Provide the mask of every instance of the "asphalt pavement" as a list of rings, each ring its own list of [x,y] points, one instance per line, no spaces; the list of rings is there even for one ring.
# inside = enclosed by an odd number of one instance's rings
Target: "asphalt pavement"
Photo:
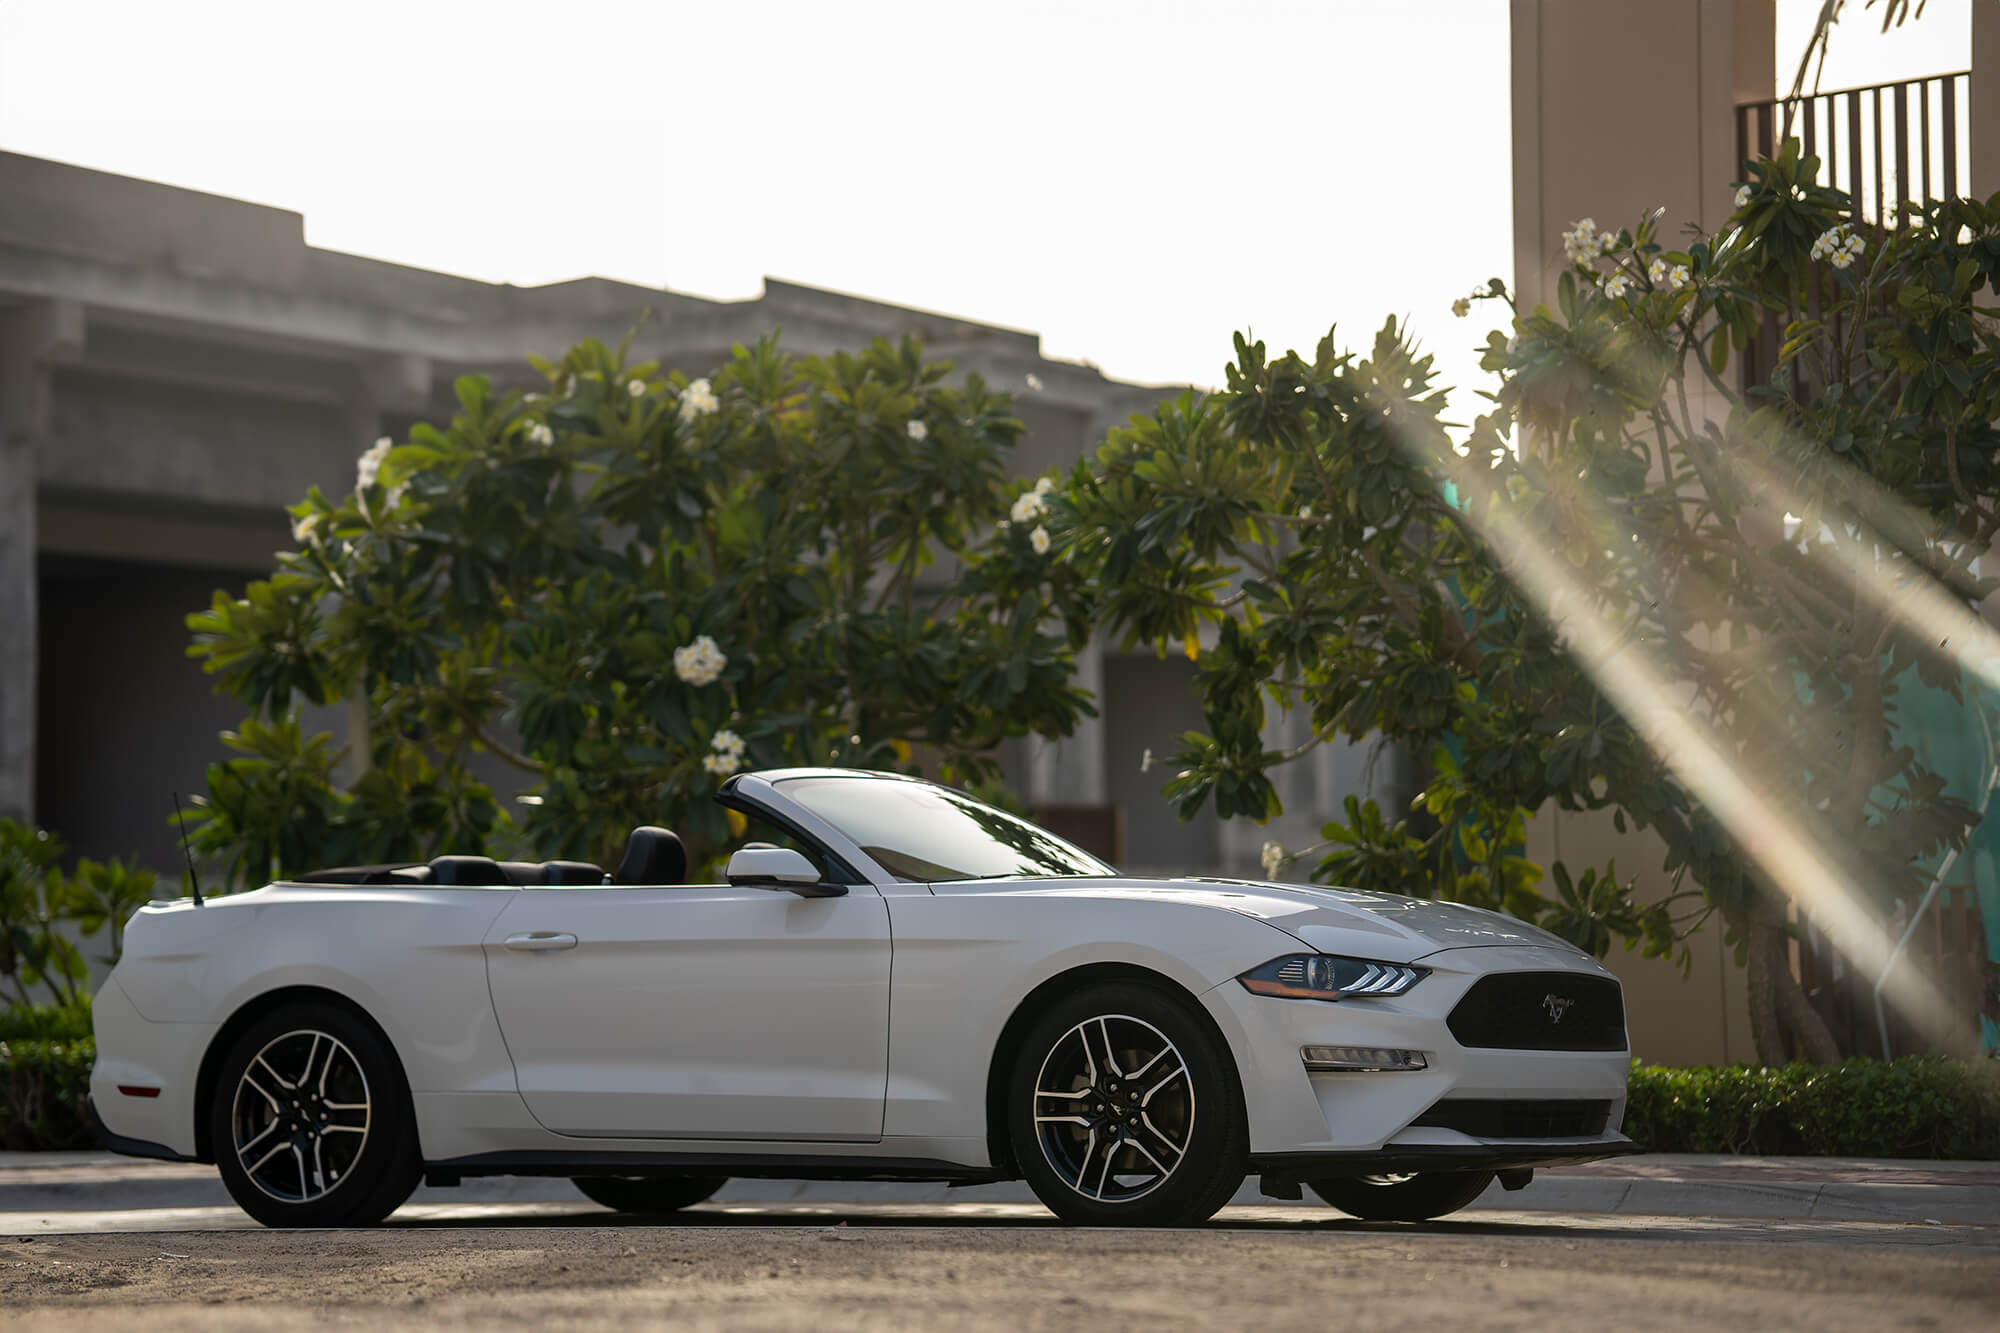
[[[1481,1214],[1549,1214],[1871,1223],[1920,1227],[2000,1227],[2000,1163],[1655,1154],[1539,1171],[1528,1187],[1509,1193],[1496,1184],[1458,1218],[1477,1221]],[[0,1153],[0,1234],[236,1229],[255,1226],[230,1201],[213,1167],[86,1153]],[[736,1180],[687,1218],[784,1221],[852,1214],[856,1219],[1033,1223],[1049,1219],[1021,1182],[961,1188],[918,1184]],[[457,1188],[422,1188],[391,1222],[422,1225],[607,1223],[616,1217],[584,1199],[562,1179],[495,1177],[471,1179]],[[1224,1218],[1272,1217],[1320,1207],[1309,1193],[1303,1204],[1264,1197],[1253,1178],[1238,1195]]]

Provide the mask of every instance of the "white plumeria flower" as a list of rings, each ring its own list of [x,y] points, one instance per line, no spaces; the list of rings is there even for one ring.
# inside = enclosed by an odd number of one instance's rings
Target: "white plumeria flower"
[[[745,743],[742,738],[728,728],[716,731],[711,741],[711,748],[718,753],[740,758],[745,749]]]
[[[740,758],[733,754],[711,753],[703,758],[703,768],[712,775],[726,777],[738,771],[742,767]]]
[[[1616,235],[1610,232],[1605,232],[1599,238],[1601,250],[1605,253],[1611,253],[1616,247],[1618,242]]]
[[[1586,264],[1598,255],[1600,244],[1594,219],[1584,218],[1572,224],[1571,228],[1562,234],[1562,241],[1566,255],[1573,264]]]
[[[1009,531],[1012,525],[1009,519],[1000,519],[996,525],[996,530],[1002,532]]]
[[[1464,318],[1468,316],[1471,308],[1470,299],[1466,297],[1460,297],[1452,302],[1451,311],[1455,317]]]
[[[1039,496],[1046,496],[1053,488],[1053,479],[1045,476],[1039,479],[1034,488],[1034,493]]]
[[[1029,539],[1030,545],[1035,554],[1039,555],[1046,554],[1052,541],[1045,527],[1037,526],[1030,534]]]
[[[1739,210],[1745,207],[1751,202],[1753,194],[1749,184],[1739,185],[1734,194],[1734,207]]]
[[[1830,228],[1815,241],[1810,254],[1814,260],[1828,259],[1836,269],[1846,269],[1865,252],[1865,244],[1859,236],[1855,234],[1849,224],[1843,223]]]
[[[644,381],[636,377],[628,381],[627,386],[628,395],[633,398],[642,397],[646,391],[646,387]]]
[[[1603,285],[1604,294],[1614,300],[1624,296],[1631,286],[1631,278],[1627,273],[1617,272],[1608,277]]]
[[[1662,286],[1670,291],[1686,286],[1690,279],[1690,268],[1686,265],[1675,265],[1660,257],[1655,257],[1648,268],[1649,279],[1657,286]]]
[[[677,677],[684,682],[699,687],[713,682],[727,665],[727,659],[711,636],[703,634],[697,637],[692,643],[676,648],[673,655],[674,667]]]
[[[1042,515],[1047,510],[1042,491],[1031,491],[1025,493],[1016,499],[1010,510],[1010,518],[1016,523],[1026,523]]]
[[[1277,841],[1267,841],[1263,846],[1260,859],[1267,878],[1274,878],[1282,867],[1286,859],[1283,847]]]
[[[1675,265],[1668,275],[1669,290],[1677,290],[1691,282],[1691,268],[1687,265]]]
[[[291,526],[292,535],[295,544],[302,545],[306,544],[320,523],[320,514],[315,512],[294,519]]]
[[[527,437],[530,442],[539,446],[548,447],[554,443],[554,434],[552,430],[546,423],[537,422],[530,425],[527,432]]]
[[[1303,521],[1310,521],[1314,515],[1314,511],[1310,505],[1300,506],[1298,513],[1298,518]]]
[[[388,453],[393,447],[393,442],[389,436],[379,437],[372,447],[361,456],[357,463],[357,492],[376,483],[380,468]]]
[[[1028,373],[1024,378],[1028,388],[1032,391],[1037,392],[1043,391],[1044,386],[1043,382],[1036,374]]]
[[[923,421],[913,419],[907,423],[906,431],[908,438],[917,442],[922,442],[927,439],[928,433],[927,427]]]
[[[719,409],[719,399],[713,394],[708,378],[700,378],[691,382],[680,396],[679,415],[683,422],[691,423],[700,417],[712,414]]]

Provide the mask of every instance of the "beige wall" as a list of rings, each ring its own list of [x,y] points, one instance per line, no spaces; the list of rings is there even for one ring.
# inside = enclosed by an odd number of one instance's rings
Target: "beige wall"
[[[1748,1025],[1745,975],[1726,948],[1721,920],[1715,917],[1688,941],[1690,970],[1684,977],[1677,962],[1646,958],[1615,945],[1604,961],[1623,983],[1634,1056],[1651,1064],[1715,1064],[1757,1060]],[[1561,859],[1574,876],[1593,866],[1601,870],[1615,857],[1620,880],[1637,879],[1640,901],[1660,901],[1672,888],[1661,869],[1665,847],[1653,833],[1617,833],[1608,812],[1571,812],[1549,806],[1530,823],[1526,850],[1529,858],[1545,866]]]
[[[1971,7],[1970,115],[1970,177],[1967,193],[1981,199],[2000,191],[2000,4],[1990,0],[1975,0]]]
[[[1735,162],[1733,107],[1739,89],[1771,84],[1771,46],[1745,42],[1742,74],[1737,69],[1738,25],[1769,27],[1770,0],[1512,0],[1513,154],[1516,289],[1524,308],[1553,301],[1553,278],[1562,262],[1559,234],[1578,218],[1593,217],[1602,228],[1630,227],[1648,208],[1665,207],[1661,236],[1677,246],[1687,221],[1715,228],[1731,213]]]
[[[1516,292],[1523,309],[1555,302],[1555,279],[1565,266],[1559,234],[1578,218],[1593,217],[1601,228],[1631,227],[1650,209],[1663,208],[1659,239],[1674,249],[1687,244],[1686,224],[1716,230],[1733,210],[1733,184],[1739,177],[1733,111],[1738,101],[1773,95],[1773,0],[1512,0]],[[1741,970],[1734,965],[1716,920],[1690,940],[1691,971],[1616,948],[1606,961],[1624,983],[1635,1055],[1653,1064],[1722,1063],[1753,1058]],[[1672,890],[1661,867],[1664,847],[1652,834],[1618,834],[1607,815],[1549,809],[1542,811],[1529,828],[1529,856],[1544,864],[1561,858],[1574,874],[1617,858],[1621,878],[1636,879],[1641,901],[1657,901]]]

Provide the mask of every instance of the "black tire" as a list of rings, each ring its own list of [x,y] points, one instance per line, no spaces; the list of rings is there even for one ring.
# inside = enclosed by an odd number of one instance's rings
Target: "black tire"
[[[1246,1169],[1247,1139],[1238,1081],[1227,1051],[1188,1004],[1160,987],[1120,982],[1089,986],[1057,1002],[1028,1029],[1006,1085],[1006,1126],[1016,1163],[1042,1203],[1063,1220],[1086,1224],[1136,1226],[1196,1225],[1212,1216],[1240,1188]]]
[[[341,1227],[374,1225],[407,1201],[421,1174],[421,1159],[407,1085],[395,1054],[369,1025],[344,1008],[324,1002],[303,1002],[283,1007],[256,1021],[240,1036],[223,1059],[210,1108],[211,1145],[222,1179],[237,1204],[254,1219],[271,1227]]]
[[[713,1196],[727,1181],[727,1177],[572,1177],[572,1183],[588,1198],[612,1210],[636,1214],[660,1214],[674,1212],[704,1201]]]
[[[1428,1172],[1405,1176],[1338,1178],[1307,1182],[1310,1188],[1328,1204],[1359,1219],[1371,1221],[1428,1221],[1462,1209],[1478,1198],[1496,1178],[1492,1172]]]

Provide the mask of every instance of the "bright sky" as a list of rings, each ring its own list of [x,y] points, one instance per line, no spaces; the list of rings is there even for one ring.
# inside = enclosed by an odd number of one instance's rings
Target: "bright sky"
[[[0,148],[297,209],[314,245],[524,285],[594,274],[730,300],[755,296],[767,275],[1041,332],[1049,355],[1093,361],[1118,378],[1217,384],[1235,329],[1308,350],[1333,322],[1360,348],[1387,314],[1408,315],[1450,383],[1474,384],[1482,321],[1451,318],[1451,300],[1491,276],[1511,277],[1507,0],[840,0],[572,0],[565,4],[443,0],[0,0]],[[1880,24],[1856,2],[1837,36],[1825,86],[1857,82],[1846,53]],[[1894,38],[1907,45],[1965,31],[1964,0],[1930,0],[1930,13]],[[1818,0],[1779,0],[1785,83]]]
[[[1234,329],[1309,350],[1332,322],[1362,347],[1387,313],[1407,314],[1460,381],[1477,374],[1473,323],[1450,317],[1450,301],[1487,277],[1511,273],[1506,0],[1015,0],[975,5],[959,0],[571,0],[570,4],[383,0],[0,0],[0,148],[298,209],[312,244],[523,285],[594,274],[731,300],[756,296],[766,275],[1041,332],[1046,352],[1138,381],[1219,383]]]

